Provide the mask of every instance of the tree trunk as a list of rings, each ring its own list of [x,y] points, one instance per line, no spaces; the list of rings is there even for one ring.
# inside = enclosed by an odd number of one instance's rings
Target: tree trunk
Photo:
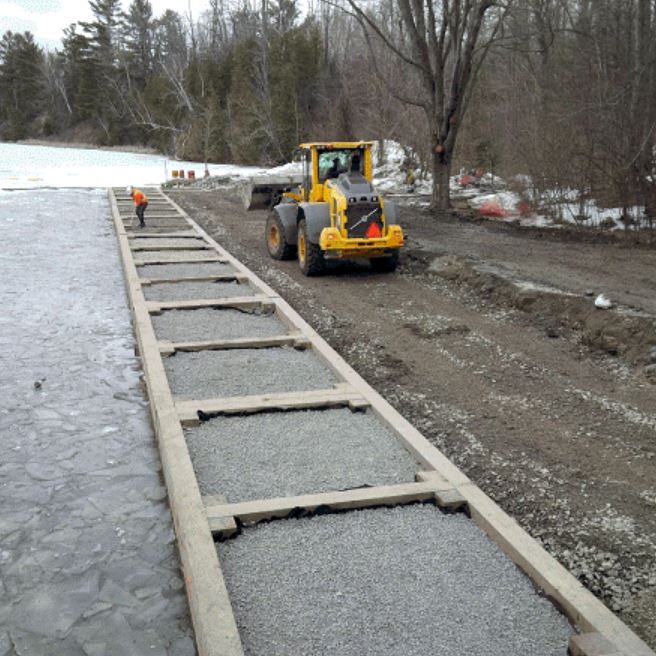
[[[431,208],[434,210],[446,210],[450,209],[450,192],[449,183],[450,179],[451,159],[444,153],[439,153],[433,152],[432,159],[433,186],[432,191]]]

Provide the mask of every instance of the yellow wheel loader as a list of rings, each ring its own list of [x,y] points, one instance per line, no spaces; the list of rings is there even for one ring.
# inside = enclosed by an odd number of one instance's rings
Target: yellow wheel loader
[[[303,143],[295,153],[295,161],[302,163],[302,172],[300,176],[254,178],[247,192],[249,209],[270,208],[265,234],[268,251],[274,259],[290,259],[297,255],[300,267],[304,274],[311,277],[324,271],[326,260],[364,258],[369,259],[375,271],[387,272],[394,271],[397,265],[399,252],[404,243],[402,228],[396,224],[396,208],[392,201],[385,201],[375,190],[372,183],[372,142]]]

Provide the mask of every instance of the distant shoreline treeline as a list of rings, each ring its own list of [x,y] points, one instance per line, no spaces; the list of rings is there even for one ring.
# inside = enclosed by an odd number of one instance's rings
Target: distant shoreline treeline
[[[61,49],[47,53],[35,43],[32,34],[5,33],[0,44],[0,139],[9,141],[55,137],[103,146],[140,145],[162,152],[196,160],[249,162],[285,160],[312,123],[318,100],[323,58],[320,28],[311,16],[301,22],[295,1],[268,2],[265,15],[244,5],[229,12],[220,1],[209,0],[210,9],[195,23],[170,9],[155,19],[149,0],[134,0],[124,12],[120,0],[90,0],[94,21],[69,25],[63,33]]]
[[[508,0],[500,4],[483,0],[453,0],[447,4],[433,0],[307,0],[302,16],[297,0],[207,0],[207,11],[196,17],[170,10],[155,18],[149,0],[132,0],[126,8],[117,0],[89,0],[94,20],[70,25],[64,32],[60,49],[45,53],[29,34],[5,33],[0,42],[0,139],[52,138],[110,146],[143,146],[182,158],[200,161],[268,164],[286,161],[295,145],[306,140],[394,139],[408,147],[408,165],[430,172],[446,195],[432,194],[437,204],[448,204],[448,174],[460,167],[482,168],[507,177],[517,174],[518,191],[533,199],[549,194],[578,201],[583,215],[586,199],[593,198],[608,206],[645,207],[649,216],[656,216],[656,3],[652,0]]]

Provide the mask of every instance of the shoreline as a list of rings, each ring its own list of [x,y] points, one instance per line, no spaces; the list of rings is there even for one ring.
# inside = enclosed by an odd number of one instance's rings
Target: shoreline
[[[117,146],[101,146],[86,142],[82,142],[70,141],[71,142],[43,139],[27,139],[16,141],[0,141],[2,143],[29,146],[38,146],[60,148],[71,148],[91,150],[98,150],[114,152],[123,152],[137,154],[155,155],[169,158],[168,156],[152,148],[145,146],[131,146],[127,145]]]

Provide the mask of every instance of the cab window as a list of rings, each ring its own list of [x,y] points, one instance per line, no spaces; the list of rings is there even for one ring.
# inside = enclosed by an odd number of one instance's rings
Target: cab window
[[[328,179],[332,179],[337,178],[339,174],[346,172],[358,172],[362,173],[364,169],[364,152],[362,148],[356,149],[330,149],[318,151],[319,181],[322,183]]]

